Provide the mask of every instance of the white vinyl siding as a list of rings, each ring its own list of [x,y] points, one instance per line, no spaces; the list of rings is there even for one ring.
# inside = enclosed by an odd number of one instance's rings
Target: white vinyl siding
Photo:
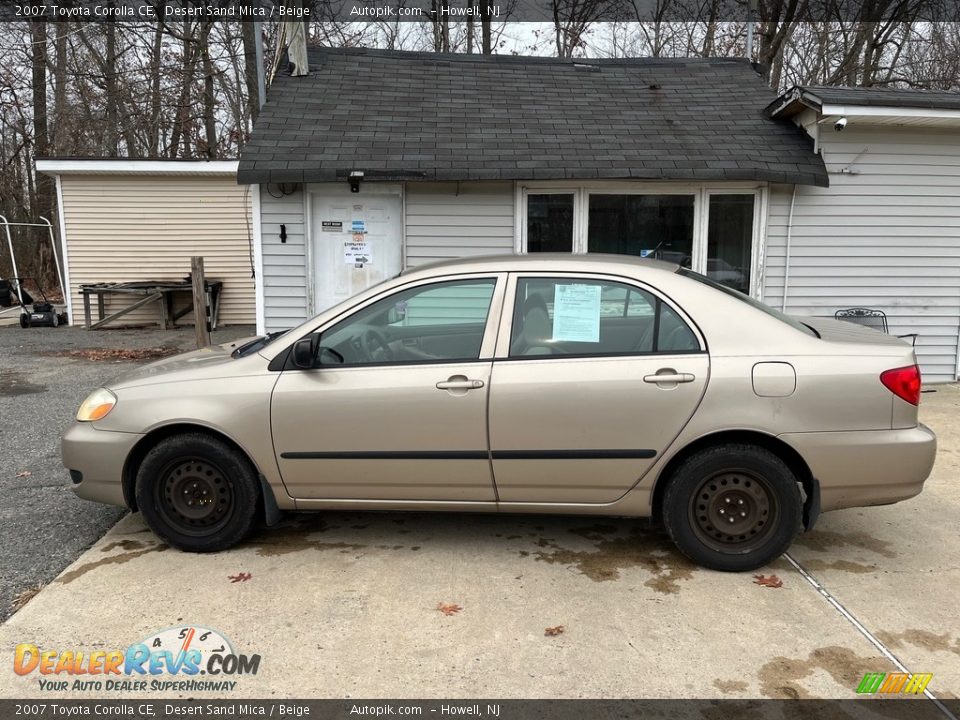
[[[72,298],[73,324],[83,324],[84,317],[79,285],[93,283],[184,279],[190,274],[191,256],[203,255],[206,278],[224,282],[219,315],[220,325],[255,323],[255,297],[251,266],[251,203],[246,186],[237,185],[235,176],[76,175],[61,175],[63,210]],[[135,325],[160,322],[159,304],[150,303],[108,325]],[[135,301],[139,296],[115,295],[104,303],[108,315]],[[189,294],[176,299],[177,310],[189,304]],[[97,318],[96,297],[91,297],[91,317]],[[192,311],[177,322],[193,323]]]
[[[419,293],[407,302],[404,320],[400,324],[404,326],[433,326],[444,324],[485,323],[496,282],[494,278],[488,281],[479,281],[468,284],[449,284]]]
[[[287,329],[297,325],[307,319],[307,267],[305,237],[304,199],[300,185],[292,194],[284,195],[277,185],[261,185],[261,220],[263,267],[264,311],[265,325],[268,332]],[[281,225],[286,225],[286,242],[282,242],[280,237]]]
[[[842,133],[822,128],[819,139],[830,176],[830,188],[797,187],[792,226],[786,312],[797,315],[831,316],[838,308],[867,307],[885,311],[892,334],[919,333],[916,348],[926,381],[949,381],[956,378],[958,331],[960,314],[960,135],[957,131],[915,130],[904,128],[857,128],[851,125]],[[770,196],[764,275],[763,301],[777,308],[783,307],[784,261],[792,186],[774,185]]]
[[[512,253],[514,248],[514,196],[512,183],[451,182],[447,183],[407,183],[405,189],[406,206],[405,210],[406,240],[405,267],[412,267],[439,260],[495,254]]]

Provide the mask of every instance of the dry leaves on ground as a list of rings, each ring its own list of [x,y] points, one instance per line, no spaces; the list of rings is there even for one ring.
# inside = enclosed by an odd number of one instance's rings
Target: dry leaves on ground
[[[444,603],[442,602],[438,604],[436,609],[442,613],[447,616],[451,616],[460,612],[463,608],[456,604],[448,603]]]
[[[179,348],[171,347],[154,347],[152,348],[135,348],[131,349],[113,348],[93,348],[57,351],[49,354],[55,356],[94,361],[128,361],[155,360],[171,356],[183,352]]]
[[[549,627],[545,628],[544,635],[547,636],[557,636],[565,632],[565,625],[557,625],[559,626]]]
[[[27,470],[19,471],[16,475],[17,478],[24,478],[32,476],[32,472]]]
[[[783,582],[776,574],[768,576],[760,575],[754,575],[754,583],[758,585],[773,588],[780,588],[783,586]]]
[[[36,585],[27,588],[19,592],[14,598],[10,605],[10,611],[13,613],[17,612],[21,609],[41,591],[42,587],[41,585]]]
[[[228,576],[228,579],[230,579],[231,583],[244,582],[250,580],[253,574],[249,573],[242,572],[235,575]]]

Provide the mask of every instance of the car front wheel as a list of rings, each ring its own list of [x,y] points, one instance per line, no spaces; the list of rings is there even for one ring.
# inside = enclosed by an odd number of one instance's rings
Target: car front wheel
[[[247,459],[225,442],[205,434],[191,433],[166,438],[149,451],[140,466],[136,481],[136,496],[138,507],[147,523],[157,536],[172,546],[188,552],[212,552],[228,548],[244,539],[253,528],[259,492],[258,476]]]
[[[729,444],[699,451],[682,462],[668,481],[663,500],[663,519],[668,532],[678,548],[694,562],[710,569],[732,572],[752,570],[767,564],[787,550],[802,525],[802,500],[796,477],[781,459],[766,449],[746,444]]]

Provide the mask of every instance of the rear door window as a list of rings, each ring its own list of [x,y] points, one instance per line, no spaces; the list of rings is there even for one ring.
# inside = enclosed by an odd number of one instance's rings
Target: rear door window
[[[695,334],[675,310],[653,293],[628,284],[611,281],[571,277],[567,278],[520,278],[517,284],[510,347],[510,357],[528,357],[562,355],[591,356],[700,352],[700,344]]]

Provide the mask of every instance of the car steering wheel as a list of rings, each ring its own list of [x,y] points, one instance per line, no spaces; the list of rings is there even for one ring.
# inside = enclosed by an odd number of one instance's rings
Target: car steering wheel
[[[368,360],[373,361],[381,361],[388,362],[393,361],[394,357],[393,352],[381,334],[374,330],[370,329],[362,333],[361,340],[362,348]]]

